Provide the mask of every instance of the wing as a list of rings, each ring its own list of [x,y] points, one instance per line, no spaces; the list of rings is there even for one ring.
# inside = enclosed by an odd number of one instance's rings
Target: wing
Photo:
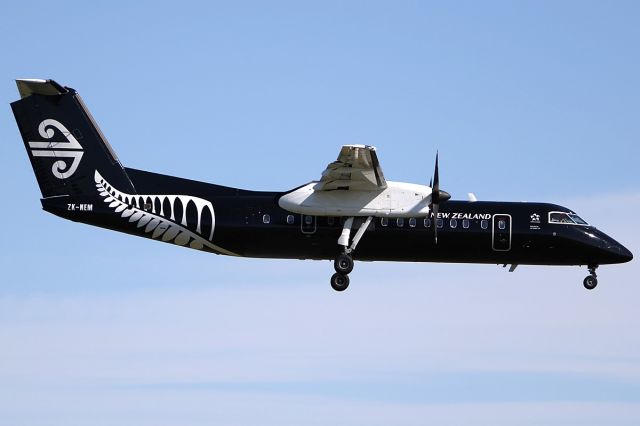
[[[344,145],[341,150],[337,160],[329,164],[323,172],[319,183],[314,186],[314,191],[349,190],[376,190],[385,189],[387,185],[378,160],[375,147],[371,146],[357,145]]]

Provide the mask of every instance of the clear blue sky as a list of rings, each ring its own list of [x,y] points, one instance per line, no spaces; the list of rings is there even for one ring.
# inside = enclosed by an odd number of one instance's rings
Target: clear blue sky
[[[601,269],[598,290],[588,293],[581,287],[585,269],[520,267],[513,275],[495,266],[357,263],[350,290],[336,295],[327,284],[333,267],[327,262],[244,260],[208,255],[64,221],[40,211],[39,192],[8,103],[18,98],[14,78],[52,78],[79,91],[124,165],[247,189],[285,190],[316,178],[344,143],[375,144],[387,179],[427,184],[439,149],[442,187],[459,199],[474,191],[480,199],[550,201],[570,206],[639,255],[640,239],[635,216],[640,207],[639,139],[640,135],[640,4],[632,1],[428,2],[107,2],[23,2],[0,6],[0,97],[6,105],[0,121],[4,237],[0,254],[0,426],[90,424],[173,425],[426,424],[640,424],[640,337],[637,331],[638,262]]]

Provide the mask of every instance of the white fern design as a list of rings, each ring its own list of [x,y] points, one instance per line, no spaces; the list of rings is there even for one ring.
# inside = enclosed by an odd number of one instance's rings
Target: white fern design
[[[215,226],[215,219],[214,210],[211,202],[197,197],[181,195],[156,195],[126,194],[116,189],[103,178],[96,169],[94,177],[99,195],[103,197],[106,204],[124,219],[128,219],[129,223],[135,223],[138,228],[144,228],[144,233],[151,234],[151,238],[184,246],[200,250],[206,247],[218,253],[237,256],[237,254],[211,243]],[[187,205],[191,202],[197,207],[197,224],[195,233],[188,229],[186,215]],[[202,217],[206,210],[210,212],[212,221],[210,234],[206,238],[201,235]],[[176,223],[176,216],[177,200],[180,201],[181,209],[177,212],[181,214],[182,219],[180,224]],[[171,212],[164,212],[164,205],[168,199]],[[151,206],[150,212],[144,209],[144,204],[149,202]],[[160,211],[156,211],[156,201],[160,206]]]

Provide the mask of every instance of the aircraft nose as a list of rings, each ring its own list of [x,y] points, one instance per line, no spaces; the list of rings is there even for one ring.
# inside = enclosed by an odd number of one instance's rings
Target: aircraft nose
[[[620,244],[616,244],[615,251],[617,251],[617,255],[619,260],[619,263],[625,263],[631,261],[633,258],[633,254],[625,247]]]
[[[602,237],[601,238],[602,243],[601,250],[605,252],[605,255],[608,261],[607,263],[625,263],[631,261],[633,258],[633,254],[625,247],[612,238],[605,234],[601,233]]]
[[[591,228],[581,228],[580,231],[583,236],[586,237],[586,241],[591,251],[589,258],[589,262],[595,264],[616,264],[630,262],[633,258],[633,254],[621,244],[611,237],[598,229],[590,227]]]

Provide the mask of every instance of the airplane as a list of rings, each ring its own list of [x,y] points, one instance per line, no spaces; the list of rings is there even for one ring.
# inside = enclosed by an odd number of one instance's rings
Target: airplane
[[[480,201],[471,193],[466,200],[452,200],[450,194],[440,188],[437,154],[434,175],[430,186],[385,180],[375,147],[364,145],[346,145],[341,148],[338,158],[327,166],[319,179],[283,192],[252,191],[191,180],[125,167],[121,163],[77,92],[52,80],[20,79],[16,81],[21,99],[10,104],[42,194],[41,203],[45,211],[66,219],[221,255],[268,258],[333,260],[335,272],[329,280],[333,289],[341,292],[349,286],[354,260],[501,264],[513,272],[518,265],[586,265],[589,273],[583,280],[584,287],[592,291],[597,285],[596,269],[599,265],[629,262],[634,257],[628,249],[584,220],[569,208],[549,203]]]

